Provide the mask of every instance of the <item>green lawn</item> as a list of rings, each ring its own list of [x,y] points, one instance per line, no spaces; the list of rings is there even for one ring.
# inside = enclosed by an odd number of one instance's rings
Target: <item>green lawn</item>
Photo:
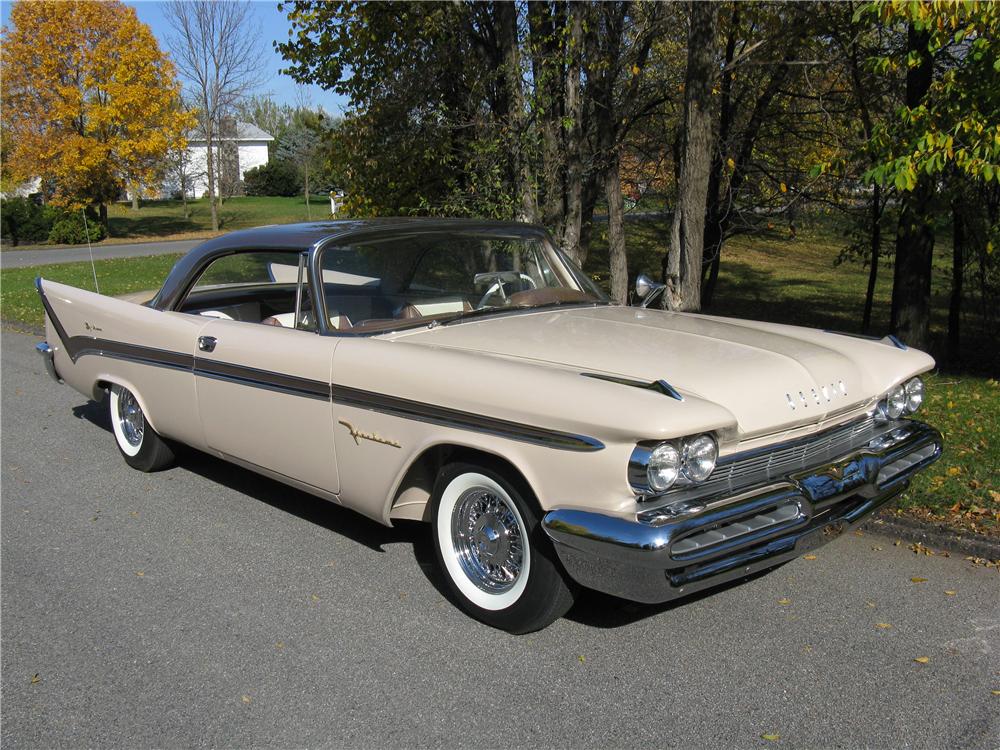
[[[132,241],[199,238],[212,236],[210,208],[206,198],[188,202],[188,218],[184,214],[184,206],[180,200],[143,201],[138,211],[132,210],[130,203],[116,203],[109,206],[110,237],[99,244]],[[304,196],[288,197],[239,197],[225,201],[220,212],[220,232],[271,224],[291,223],[330,218],[328,196],[317,195],[310,198],[310,208],[307,212]]]
[[[996,378],[998,353],[994,338],[975,328],[971,320],[966,339],[966,368],[928,376],[928,398],[921,416],[943,432],[946,443],[945,455],[931,470],[919,476],[898,504],[902,512],[989,534],[1000,535],[1000,488],[997,477],[1000,460],[1000,385]],[[833,265],[843,241],[828,232],[803,230],[794,241],[778,235],[756,239],[742,238],[727,245],[715,305],[707,312],[854,332],[858,331],[867,273],[859,264]],[[0,315],[8,326],[38,329],[42,324],[42,312],[33,283],[36,275],[88,289],[94,288],[90,264],[86,262],[0,271]],[[97,261],[96,265],[101,292],[113,295],[158,288],[178,256]],[[657,271],[667,228],[659,222],[630,222],[628,226],[632,272],[643,270],[652,274]],[[936,343],[942,341],[949,270],[944,262],[935,269],[934,298],[935,303],[934,330]],[[892,270],[887,263],[878,288],[873,332],[885,332]],[[606,252],[598,241],[586,265],[597,277],[606,265]]]
[[[38,330],[43,326],[43,312],[34,283],[36,276],[94,291],[94,275],[89,261],[73,263],[46,265],[0,271],[0,316],[6,324],[17,329]],[[180,255],[165,255],[149,257],[101,260],[94,263],[101,293],[113,296],[138,291],[158,289]]]

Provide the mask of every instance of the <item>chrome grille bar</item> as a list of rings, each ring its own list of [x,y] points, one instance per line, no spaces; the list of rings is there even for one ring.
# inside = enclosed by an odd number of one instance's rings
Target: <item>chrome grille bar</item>
[[[848,423],[779,447],[767,446],[722,458],[709,478],[696,486],[683,488],[685,496],[695,490],[699,496],[735,491],[750,484],[780,478],[824,462],[835,459],[857,445],[868,441],[875,434],[875,422],[873,414]]]

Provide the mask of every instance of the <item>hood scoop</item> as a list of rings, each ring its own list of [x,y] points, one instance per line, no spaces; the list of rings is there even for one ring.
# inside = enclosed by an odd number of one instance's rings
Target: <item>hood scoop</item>
[[[648,382],[619,376],[599,373],[583,372],[582,376],[611,382],[626,386],[634,387],[661,393],[661,394],[680,401],[684,400],[683,396],[669,383],[665,380],[661,379],[652,382]]]

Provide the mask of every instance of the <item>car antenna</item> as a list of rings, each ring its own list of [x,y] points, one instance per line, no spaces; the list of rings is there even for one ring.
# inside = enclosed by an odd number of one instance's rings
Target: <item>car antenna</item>
[[[81,207],[81,212],[83,217],[85,228],[85,235],[86,235],[92,270],[96,292],[100,294],[96,271],[89,232],[89,226],[87,220],[85,209]]]

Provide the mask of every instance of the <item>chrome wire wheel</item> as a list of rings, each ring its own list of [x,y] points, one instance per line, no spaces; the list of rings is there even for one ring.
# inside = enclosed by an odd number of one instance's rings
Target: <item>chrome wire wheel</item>
[[[506,488],[493,478],[477,471],[465,471],[452,477],[442,489],[435,514],[436,536],[443,566],[457,592],[471,604],[484,610],[496,612],[510,608],[520,600],[525,591],[533,563],[528,527],[518,506]]]
[[[494,594],[509,591],[517,582],[522,570],[525,532],[510,499],[483,487],[474,487],[464,491],[459,497],[452,515],[452,540],[458,560],[465,574],[473,584],[483,591]]]
[[[132,393],[126,389],[122,389],[118,397],[117,410],[117,416],[123,437],[131,447],[139,447],[142,443],[145,425],[145,420],[141,408]]]

